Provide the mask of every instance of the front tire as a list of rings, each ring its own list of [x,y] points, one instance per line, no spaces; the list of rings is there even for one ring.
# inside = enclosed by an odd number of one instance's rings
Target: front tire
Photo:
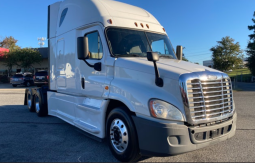
[[[118,107],[111,111],[108,116],[106,126],[107,132],[106,130],[108,144],[111,151],[115,158],[123,162],[134,162],[138,160],[141,156],[140,154],[137,136],[136,130],[133,122],[130,116],[125,110],[126,108],[122,107]]]

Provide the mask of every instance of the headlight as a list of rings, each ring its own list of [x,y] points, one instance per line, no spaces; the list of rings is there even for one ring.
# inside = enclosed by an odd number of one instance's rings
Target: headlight
[[[184,119],[182,113],[174,106],[166,102],[159,100],[155,99],[151,99],[149,102],[149,106],[151,114],[153,117],[158,118],[172,120],[184,121]]]

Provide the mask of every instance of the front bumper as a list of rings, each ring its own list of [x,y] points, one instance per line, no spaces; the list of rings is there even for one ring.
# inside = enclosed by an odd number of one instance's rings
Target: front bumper
[[[34,81],[35,84],[47,84],[49,82],[45,81]]]
[[[133,118],[138,136],[140,151],[142,155],[153,156],[169,156],[184,153],[198,149],[229,139],[235,135],[237,114],[235,113],[232,119],[222,123],[210,126],[202,127],[189,127],[185,125],[175,124],[169,124],[156,122],[133,116],[131,117]],[[210,136],[211,131],[216,131],[222,129],[222,133],[224,129],[228,127],[229,125],[229,131],[225,133],[216,135],[212,133]],[[198,139],[196,133],[205,133],[207,139]]]
[[[14,85],[23,85],[24,83],[24,81],[11,81],[10,83]]]

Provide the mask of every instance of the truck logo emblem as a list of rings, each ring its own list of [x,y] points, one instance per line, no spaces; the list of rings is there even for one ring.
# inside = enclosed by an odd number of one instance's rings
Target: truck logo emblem
[[[216,77],[218,76],[208,75],[208,79],[210,80],[214,80],[218,78]]]

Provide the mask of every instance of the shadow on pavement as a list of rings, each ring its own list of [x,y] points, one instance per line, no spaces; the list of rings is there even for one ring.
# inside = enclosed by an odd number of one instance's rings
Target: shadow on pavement
[[[251,83],[239,82],[234,83],[233,81],[232,86],[233,84],[233,89],[239,91],[255,91],[255,83]]]

